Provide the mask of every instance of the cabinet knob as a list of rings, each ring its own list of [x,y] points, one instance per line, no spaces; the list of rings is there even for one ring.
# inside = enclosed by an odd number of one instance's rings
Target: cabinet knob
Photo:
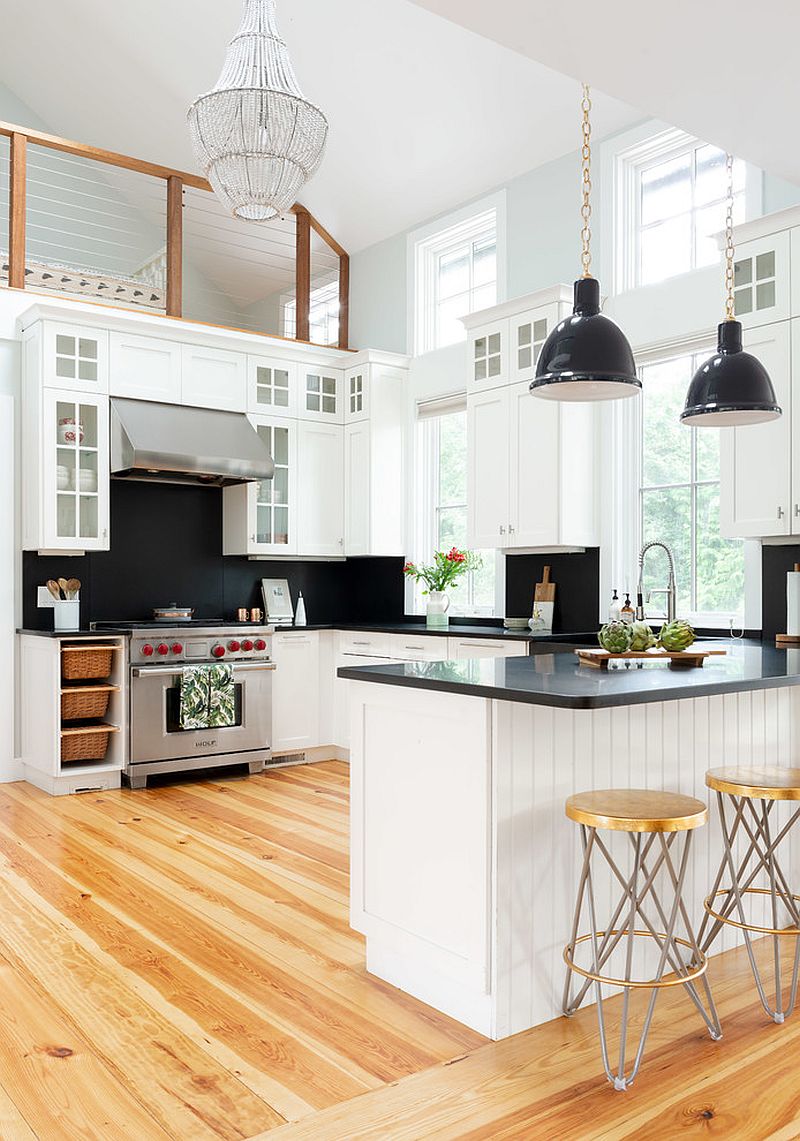
[[[795,503],[794,508],[794,513],[795,517],[800,517],[800,503]]]
[[[341,546],[343,546],[343,538],[341,538],[338,540],[338,544]]]
[[[777,517],[779,520],[783,518],[785,514],[785,513],[784,509],[780,506],[778,506],[777,511]]]
[[[515,529],[513,525],[509,524],[508,529],[509,534],[511,534],[515,533]]]

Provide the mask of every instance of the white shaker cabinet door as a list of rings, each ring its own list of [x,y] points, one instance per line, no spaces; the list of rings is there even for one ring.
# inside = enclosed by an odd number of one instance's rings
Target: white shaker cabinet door
[[[509,388],[503,387],[469,395],[467,408],[468,442],[467,494],[468,510],[467,542],[470,547],[479,549],[507,547],[509,543]]]
[[[125,333],[112,333],[110,343],[110,391],[112,396],[178,404],[181,400],[181,344],[165,339]]]
[[[298,551],[300,555],[324,557],[344,556],[344,513],[343,430],[341,426],[301,420],[298,424]]]
[[[720,529],[723,536],[737,538],[789,535],[792,522],[790,449],[792,433],[792,415],[790,326],[795,323],[789,321],[744,330],[744,347],[761,361],[769,373],[784,414],[778,419],[764,424],[722,429],[720,443],[721,454]]]
[[[245,354],[221,349],[182,345],[182,404],[231,411],[245,412],[247,406],[247,359]]]
[[[371,484],[370,459],[370,426],[368,421],[363,420],[344,425],[345,496],[344,504],[345,518],[345,552],[347,556],[361,556],[370,554]]]
[[[560,410],[558,402],[540,399],[531,394],[528,384],[523,382],[510,388],[510,502],[508,547],[532,547],[558,545],[562,542],[560,530],[561,468],[560,461]]]
[[[273,635],[273,656],[276,668],[273,677],[273,752],[284,752],[316,747],[319,743],[319,635],[314,631],[279,631]]]

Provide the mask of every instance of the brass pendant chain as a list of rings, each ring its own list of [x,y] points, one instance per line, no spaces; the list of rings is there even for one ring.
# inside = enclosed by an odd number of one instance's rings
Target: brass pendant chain
[[[725,251],[726,265],[725,276],[726,298],[726,320],[735,320],[735,308],[734,285],[735,270],[734,265],[733,218],[734,198],[733,156],[729,152],[726,157],[726,167],[728,183],[728,188],[726,218],[726,244]]]
[[[582,173],[582,194],[581,217],[582,221],[581,238],[582,248],[581,259],[584,278],[591,276],[591,230],[590,226],[592,209],[590,200],[591,190],[591,125],[590,121],[591,103],[589,86],[585,82],[582,86],[581,108],[582,112],[582,146],[581,151]]]

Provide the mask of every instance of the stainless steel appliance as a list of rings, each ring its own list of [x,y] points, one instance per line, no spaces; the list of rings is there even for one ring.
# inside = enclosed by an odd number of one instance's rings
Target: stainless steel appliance
[[[96,623],[94,628],[130,628],[129,755],[126,776],[132,788],[144,788],[150,775],[241,764],[247,764],[251,773],[261,772],[271,757],[272,690],[271,627],[197,620],[169,626],[159,621],[136,623]],[[180,690],[184,666],[210,664],[226,662],[232,666],[235,697],[233,726],[185,730],[180,723]]]

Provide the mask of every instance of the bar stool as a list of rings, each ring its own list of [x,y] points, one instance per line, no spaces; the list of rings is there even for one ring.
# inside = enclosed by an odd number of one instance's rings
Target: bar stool
[[[800,768],[753,768],[736,766],[713,769],[706,773],[706,785],[716,792],[724,849],[722,860],[710,894],[704,902],[706,913],[698,936],[702,951],[706,953],[726,924],[742,930],[759,997],[766,1013],[777,1023],[783,1023],[795,1006],[800,968],[800,896],[793,894],[778,859],[778,847],[787,837],[800,815],[800,806],[794,809],[786,823],[779,827],[775,808],[779,801],[800,801]],[[772,937],[775,984],[775,1004],[770,1006],[750,938],[753,933]],[[749,894],[768,897],[772,926],[754,924],[746,918],[743,897]],[[796,937],[795,954],[787,1003],[783,1003],[783,984],[780,954],[781,940],[788,936]],[[761,872],[765,873],[767,887],[753,886]],[[782,926],[781,906],[790,921]],[[731,819],[726,812],[726,798],[730,801]],[[727,872],[729,886],[720,887]],[[714,902],[722,895],[721,903]]]
[[[707,807],[698,799],[668,792],[623,789],[583,792],[566,799],[566,815],[580,825],[583,859],[570,941],[562,953],[567,967],[563,999],[563,1014],[572,1016],[594,983],[602,1059],[606,1075],[616,1091],[628,1089],[639,1071],[659,989],[683,985],[715,1041],[723,1035],[706,976],[707,960],[700,950],[682,896],[694,829],[707,822]],[[597,849],[621,888],[621,896],[604,930],[598,928],[592,858]],[[618,1065],[615,1071],[611,1069],[602,993],[603,984],[624,988]],[[630,992],[640,987],[652,990],[632,1068],[626,1075],[625,1066]],[[654,977],[640,981],[632,976],[634,939],[638,937],[651,939],[660,951]],[[633,854],[633,870],[627,874],[620,870],[599,830],[628,832]],[[625,968],[621,978],[601,973],[609,958],[624,938]],[[592,959],[589,969],[575,963],[576,948],[587,941],[591,945]],[[584,904],[588,904],[590,933],[578,935]],[[701,978],[708,1007],[707,1011],[694,983]],[[574,976],[584,978],[572,995]],[[676,838],[684,834],[682,849]],[[681,919],[682,935],[675,934]],[[690,952],[686,963],[681,950]],[[666,880],[666,891],[658,888]]]

